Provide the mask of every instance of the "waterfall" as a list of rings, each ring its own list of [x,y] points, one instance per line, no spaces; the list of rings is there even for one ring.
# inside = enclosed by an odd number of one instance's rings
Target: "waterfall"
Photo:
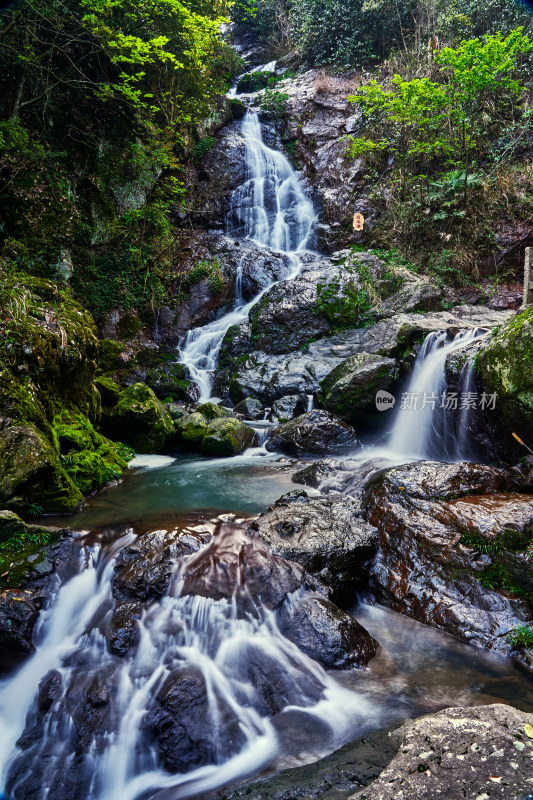
[[[280,754],[280,737],[290,724],[297,730],[307,716],[322,733],[306,750],[325,747],[328,751],[355,726],[372,719],[373,709],[360,694],[343,688],[316,662],[299,650],[280,630],[277,610],[267,610],[255,602],[246,585],[237,583],[232,598],[219,600],[184,592],[185,571],[198,557],[218,559],[208,551],[214,542],[221,549],[241,546],[243,534],[236,528],[224,525],[211,544],[194,554],[173,560],[170,585],[164,597],[147,605],[137,620],[138,644],[132,654],[122,658],[110,653],[103,632],[109,622],[113,601],[112,582],[114,561],[101,552],[82,553],[79,573],[61,587],[44,616],[36,652],[16,675],[0,684],[0,797],[7,790],[9,799],[47,800],[54,796],[54,789],[62,786],[61,795],[89,800],[183,799],[242,779],[273,763]],[[160,694],[178,687],[184,680],[183,697],[194,706],[176,713],[177,724],[190,725],[200,741],[185,742],[187,757],[182,770],[163,769],[150,731],[161,715]],[[35,700],[52,668],[57,676],[58,693],[43,710],[43,702]],[[82,744],[77,729],[93,709],[105,709],[99,723],[90,728],[90,739]],[[283,608],[296,607],[312,595],[302,586],[286,598]],[[92,687],[104,684],[108,695],[86,709]],[[113,548],[114,554],[136,537],[129,535]],[[28,731],[22,755],[19,740],[26,724]],[[194,696],[201,685],[202,700]],[[276,697],[269,700],[270,685]]]
[[[246,181],[232,193],[227,220],[227,233],[237,238],[252,240],[259,246],[289,254],[290,267],[283,279],[293,279],[300,271],[300,261],[297,254],[307,248],[315,215],[312,203],[306,198],[296,174],[283,154],[268,147],[263,141],[260,123],[256,113],[248,111],[243,120],[241,131],[246,147]],[[210,399],[215,371],[223,338],[228,328],[245,320],[250,311],[269,287],[265,288],[249,302],[245,303],[242,296],[242,265],[238,266],[236,277],[234,306],[232,310],[220,318],[204,326],[189,331],[180,347],[179,360],[188,367],[191,377],[199,387],[201,403]]]
[[[402,403],[396,415],[388,446],[395,458],[432,459],[451,462],[467,459],[471,453],[466,438],[467,413],[462,413],[459,398],[456,408],[447,396],[446,361],[449,355],[484,333],[478,329],[470,329],[459,333],[449,341],[447,332],[433,332],[427,336],[416,359],[412,375],[402,399]],[[473,380],[472,370],[463,370],[465,377],[469,382]],[[470,390],[466,384],[461,380],[461,392]]]

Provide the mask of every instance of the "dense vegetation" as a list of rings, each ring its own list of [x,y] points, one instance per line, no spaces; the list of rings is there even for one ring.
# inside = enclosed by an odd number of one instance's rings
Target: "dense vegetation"
[[[160,0],[148,3],[131,0],[85,0],[67,4],[57,0],[18,0],[0,15],[0,253],[24,270],[59,281],[70,276],[74,264],[73,284],[79,296],[97,315],[120,303],[126,308],[151,309],[164,295],[174,242],[169,223],[169,212],[184,194],[182,164],[194,147],[195,125],[214,107],[218,93],[224,92],[238,59],[220,37],[219,26],[227,10],[227,0]]]

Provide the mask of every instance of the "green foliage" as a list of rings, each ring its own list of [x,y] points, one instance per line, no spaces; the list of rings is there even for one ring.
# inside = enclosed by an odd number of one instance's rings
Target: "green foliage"
[[[259,97],[258,100],[262,109],[278,116],[285,116],[287,113],[288,94],[274,89],[267,88]]]
[[[213,294],[218,295],[223,291],[224,285],[224,281],[219,261],[216,259],[210,262],[204,260],[200,261],[185,277],[181,284],[184,290],[189,291],[191,287],[199,283],[204,279],[208,279],[208,286]]]
[[[344,269],[354,277],[349,279],[345,282],[333,281],[326,284],[317,283],[316,311],[327,319],[335,328],[342,329],[352,327],[365,327],[375,322],[375,317],[372,313],[376,297],[371,282],[367,267],[361,264],[356,267],[347,264]]]
[[[525,625],[523,626],[519,626],[508,633],[506,637],[514,649],[518,649],[533,648],[533,625]]]
[[[214,138],[211,136],[204,138],[197,142],[193,149],[191,156],[191,160],[197,165],[201,162],[202,159],[213,146],[214,144]]]
[[[0,253],[15,259],[18,268],[59,281],[66,259],[73,260],[75,289],[98,317],[123,301],[127,307],[136,307],[147,317],[152,308],[168,295],[168,271],[173,247],[168,220],[172,206],[183,201],[184,189],[180,171],[193,141],[196,124],[208,114],[238,67],[238,57],[220,35],[220,24],[230,8],[227,0],[165,0],[145,3],[132,0],[87,0],[69,5],[57,0],[19,0],[0,15]],[[199,158],[207,144],[205,140],[195,149],[193,160]]]
[[[464,173],[464,193],[468,190],[469,165],[485,153],[496,131],[520,115],[525,87],[516,75],[520,56],[531,51],[532,43],[519,27],[504,38],[500,33],[462,42],[456,50],[448,47],[435,54],[435,62],[438,68],[437,81],[419,77],[407,81],[398,74],[393,77],[390,88],[386,89],[374,80],[347,99],[364,107],[370,135],[350,138],[350,154],[355,157],[369,153],[386,151],[394,156],[400,166],[408,169],[412,174],[438,163],[448,166],[462,166]]]

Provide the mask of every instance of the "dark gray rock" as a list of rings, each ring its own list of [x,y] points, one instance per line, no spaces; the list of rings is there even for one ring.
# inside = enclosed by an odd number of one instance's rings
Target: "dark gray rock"
[[[355,590],[367,587],[371,561],[377,551],[379,540],[376,529],[362,518],[358,503],[350,497],[335,495],[324,497],[308,497],[305,491],[298,490],[283,497],[268,511],[261,515],[251,524],[251,528],[267,543],[274,554],[301,564],[309,572],[315,574],[332,589],[335,602],[342,606],[349,607],[353,605]]]
[[[244,418],[252,420],[261,420],[264,418],[265,410],[263,405],[260,400],[252,397],[247,397],[234,407],[234,412],[237,414],[241,414]]]
[[[268,450],[285,452],[291,455],[299,456],[304,454],[321,455],[328,453],[345,451],[356,447],[357,441],[355,430],[345,422],[338,419],[328,412],[323,410],[314,410],[274,428],[266,445]]]
[[[330,602],[322,598],[311,597],[303,600],[295,609],[284,605],[279,614],[279,625],[281,632],[303,652],[311,658],[322,663],[325,667],[342,669],[365,666],[375,654],[378,644],[361,625]]]
[[[383,413],[376,408],[376,395],[378,391],[391,389],[399,377],[398,363],[393,359],[363,352],[351,357],[334,368],[321,382],[321,390],[320,399],[325,408],[345,420],[365,427],[383,423]]]
[[[307,395],[287,395],[272,403],[272,411],[273,421],[278,421],[282,423],[290,420],[297,416],[301,415],[307,411],[308,400]]]

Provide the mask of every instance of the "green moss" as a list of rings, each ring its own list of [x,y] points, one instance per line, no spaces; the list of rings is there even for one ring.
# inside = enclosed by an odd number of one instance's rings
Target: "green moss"
[[[221,418],[214,419],[209,425],[206,434],[201,443],[202,451],[206,454],[222,457],[226,457],[240,454],[246,449],[251,446],[254,440],[255,436],[253,429],[233,417]]]
[[[495,331],[486,348],[479,353],[476,362],[478,371],[487,390],[497,394],[497,407],[509,425],[518,427],[524,432],[533,425],[533,308],[529,308],[514,317],[508,324]]]
[[[200,445],[207,431],[208,425],[207,419],[200,412],[195,412],[184,417],[177,422],[177,426],[180,437],[186,444],[193,445]]]
[[[116,406],[121,389],[119,384],[110,378],[104,376],[100,376],[95,379],[94,383],[97,389],[100,394],[103,405],[110,407]]]
[[[113,372],[124,366],[120,357],[123,349],[123,346],[118,342],[108,339],[104,339],[100,341],[100,346],[98,360],[98,365],[103,372]]]
[[[224,417],[228,417],[228,412],[218,404],[212,402],[207,402],[197,407],[196,411],[204,416],[208,420],[212,420]]]
[[[191,287],[206,279],[211,292],[215,295],[220,295],[224,288],[224,280],[219,261],[215,259],[210,262],[205,260],[201,261],[191,269],[182,282],[182,288],[189,292]]]
[[[105,431],[113,431],[113,435],[130,445],[138,452],[152,453],[163,449],[170,437],[174,432],[174,425],[167,409],[157,398],[152,389],[141,383],[135,383],[120,393],[118,402],[113,410],[105,419]]]
[[[54,420],[54,427],[60,447],[60,457],[64,470],[83,494],[87,494],[92,491],[100,488],[109,481],[119,479],[134,453],[124,445],[111,441],[96,431],[88,419],[78,412],[73,411],[69,412],[65,411]]]

